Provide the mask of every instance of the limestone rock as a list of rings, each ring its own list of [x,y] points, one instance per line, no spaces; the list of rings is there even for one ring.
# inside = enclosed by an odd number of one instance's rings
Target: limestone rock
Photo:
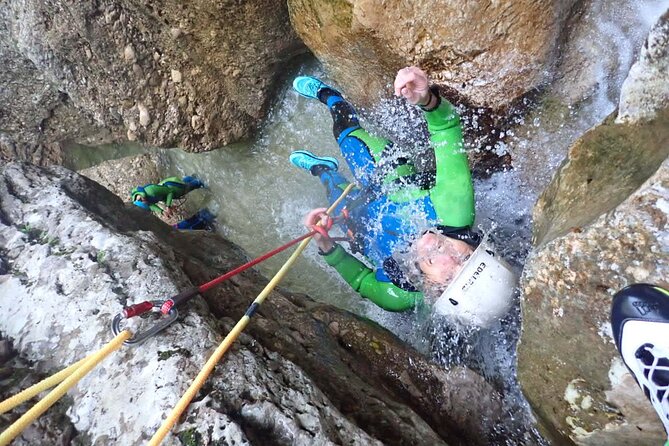
[[[635,124],[615,124],[611,115],[605,122],[586,133],[570,148],[567,158],[553,179],[539,198],[533,212],[533,236],[535,245],[541,245],[572,231],[578,231],[604,213],[613,209],[641,185],[669,155],[669,107],[651,120]]]
[[[346,87],[347,94],[357,103],[368,105],[387,93],[397,70],[408,64],[415,64],[425,68],[435,81],[457,91],[475,105],[497,109],[503,108],[546,80],[547,68],[553,61],[562,30],[575,1],[543,2],[534,0],[486,2],[461,2],[452,0],[403,2],[395,0],[381,2],[370,0],[329,2],[321,0],[289,0],[288,5],[293,26],[304,42],[325,65],[338,83]]]
[[[635,104],[639,107],[625,116],[635,118],[616,121],[614,115],[582,136],[571,148],[567,158],[536,204],[534,211],[534,248],[527,260],[521,280],[523,328],[518,348],[518,374],[524,393],[535,413],[545,435],[557,444],[598,445],[631,444],[651,445],[661,443],[664,432],[655,412],[624,366],[614,345],[609,319],[612,295],[631,283],[655,283],[666,287],[669,274],[669,240],[667,236],[667,214],[669,198],[669,108],[664,101],[639,100]],[[645,77],[635,68],[630,74],[627,97],[643,97],[645,79],[649,81],[649,90],[654,89],[657,71],[667,64],[667,53],[660,50],[650,66],[648,56],[643,54],[636,66],[646,63]],[[666,33],[664,25],[655,27],[648,42],[659,41],[656,33]]]
[[[65,413],[69,407],[68,398],[64,397],[49,410],[28,426],[22,433],[20,438],[11,443],[15,445],[48,444],[60,445],[71,444],[73,439],[77,434],[72,423]],[[49,376],[37,373],[28,361],[18,355],[11,347],[11,342],[3,338],[0,342],[0,384],[2,388],[2,400],[11,395],[15,395],[26,388],[36,384]],[[0,429],[4,430],[30,408],[34,403],[34,399],[20,405],[14,410],[0,414]]]
[[[602,102],[611,101],[611,109],[619,99],[614,93],[628,76],[632,60],[625,56],[625,47],[638,48],[646,38],[650,25],[645,18],[648,14],[644,9],[650,9],[652,5],[622,0],[614,0],[605,2],[584,2],[578,7],[565,30],[566,36],[561,44],[560,55],[555,71],[554,78],[546,88],[551,99],[564,107],[577,106],[585,99],[595,96]]]
[[[564,164],[539,198],[534,210],[534,243],[539,245],[586,225],[604,213],[613,209],[650,177],[669,154],[669,87],[669,11],[658,22],[651,31],[637,62],[633,66],[621,92],[621,109],[616,120],[613,114],[603,123],[583,135],[570,149]]]
[[[151,183],[155,183],[166,177],[166,167],[165,163],[161,157],[155,154],[143,154],[140,155],[122,158],[117,160],[109,160],[92,167],[80,171],[81,174],[100,184],[112,192],[125,201],[129,201],[129,194],[133,187],[140,185]]]
[[[99,348],[111,339],[110,320],[125,304],[173,294],[190,282],[174,261],[175,251],[160,240],[170,229],[132,209],[125,211],[119,200],[91,181],[60,168],[44,171],[25,165],[9,164],[3,168],[0,235],[4,248],[2,256],[11,264],[12,274],[0,276],[0,307],[4,314],[0,330],[15,341],[16,348],[27,358],[37,362],[37,370],[57,370]],[[87,433],[93,441],[127,445],[144,444],[175,404],[221,338],[217,322],[209,315],[201,301],[195,301],[180,318],[180,322],[136,348],[123,348],[91,372],[71,393],[73,402],[68,411],[78,431]],[[249,395],[250,401],[241,396],[241,419],[265,423],[264,427],[275,434],[294,438],[296,444],[310,444],[310,440],[327,442],[329,436],[319,421],[309,433],[292,420],[292,413],[281,414],[294,397],[302,398],[302,411],[319,419],[333,420],[340,429],[337,434],[342,441],[363,444],[374,441],[340,416],[323,395],[308,384],[309,380],[298,368],[258,346],[252,350],[238,344],[213,374],[212,382],[223,381],[227,394]],[[233,435],[245,443],[249,442],[247,435],[227,413],[203,404],[192,404],[188,420],[175,432],[192,431],[211,442]],[[133,213],[144,229],[118,219],[126,212]],[[253,412],[253,395],[262,395],[264,412]],[[300,385],[309,386],[309,394],[301,394]],[[127,234],[118,233],[122,226],[133,231]],[[273,381],[271,393],[264,387]],[[249,369],[241,374],[240,366]]]
[[[631,69],[628,77],[623,85],[620,100],[618,116],[616,122],[632,123],[654,119],[659,111],[669,108],[669,9],[660,19],[650,32],[647,41],[642,49],[638,60]]]
[[[150,114],[147,107],[146,106],[142,104],[138,104],[139,118],[139,124],[145,127],[149,125],[151,121]]]
[[[153,146],[178,147],[193,151],[205,151],[248,137],[265,114],[278,76],[283,72],[282,64],[305,50],[289,25],[286,4],[276,0],[255,0],[240,7],[235,3],[216,3],[200,0],[186,4],[172,0],[156,5],[130,1],[71,2],[65,7],[57,2],[11,0],[0,6],[0,61],[4,62],[0,82],[4,87],[0,93],[0,147],[5,155],[44,163],[58,160],[58,146],[53,147],[56,153],[47,157],[39,155],[43,148],[66,141],[97,144],[127,137]],[[182,72],[198,72],[186,82],[174,81],[171,67],[177,67]],[[190,125],[190,117],[197,111],[205,123],[195,129]],[[231,81],[225,71],[232,64],[239,70],[239,77]],[[128,104],[141,103],[150,114],[131,109]],[[141,126],[133,130],[129,125],[138,120]],[[182,105],[179,98],[186,95],[191,99]],[[179,29],[178,37],[173,34],[168,29]]]
[[[597,445],[628,444],[661,444],[664,433],[657,415],[623,365],[613,342],[609,320],[611,300],[615,292],[632,283],[645,282],[669,286],[669,240],[667,236],[667,204],[669,200],[669,160],[666,160],[652,177],[622,203],[584,227],[542,245],[529,256],[521,281],[522,291],[523,330],[518,349],[518,374],[524,392],[549,438],[560,444]]]

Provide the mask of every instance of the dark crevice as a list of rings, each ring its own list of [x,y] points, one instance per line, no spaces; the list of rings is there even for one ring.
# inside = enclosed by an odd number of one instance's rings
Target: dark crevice
[[[5,185],[10,196],[17,198],[21,203],[26,204],[30,203],[30,200],[25,196],[19,193],[15,188],[13,184],[7,176],[5,174],[4,179]]]

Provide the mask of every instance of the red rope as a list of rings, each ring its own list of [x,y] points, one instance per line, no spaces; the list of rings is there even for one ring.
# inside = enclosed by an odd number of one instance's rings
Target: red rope
[[[167,314],[173,306],[187,301],[199,293],[203,293],[224,281],[269,258],[284,250],[317,233],[328,236],[327,229],[331,228],[334,221],[343,217],[336,217],[331,219],[327,228],[323,228],[314,226],[312,231],[301,236],[238,267],[196,288],[185,290],[165,301],[160,309],[163,314]],[[128,318],[140,315],[153,309],[153,302],[147,301],[142,303],[130,306],[124,309],[124,317]],[[330,238],[334,241],[350,241],[350,238],[343,237]]]
[[[317,232],[314,230],[299,237],[291,241],[244,264],[213,280],[198,287],[198,292],[202,293],[235,275],[259,263],[292,246],[309,237],[314,235]]]

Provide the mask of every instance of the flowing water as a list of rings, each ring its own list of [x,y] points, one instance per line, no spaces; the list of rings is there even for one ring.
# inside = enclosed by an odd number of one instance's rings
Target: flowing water
[[[622,83],[650,27],[669,6],[669,0],[640,2],[616,2],[594,1],[584,15],[585,31],[573,36],[571,44],[579,45],[588,56],[588,71],[595,81],[585,97],[573,106],[556,107],[550,100],[539,100],[507,133],[501,144],[488,150],[509,151],[514,159],[514,169],[475,181],[477,216],[476,225],[486,232],[494,232],[500,253],[520,269],[530,247],[532,206],[574,141],[587,130],[615,110]],[[189,154],[177,149],[159,151],[171,168],[170,174],[197,174],[209,186],[206,192],[197,191],[191,194],[196,207],[208,206],[218,217],[218,232],[255,257],[306,232],[300,221],[311,208],[326,206],[324,191],[316,178],[288,163],[290,151],[306,148],[320,155],[339,156],[339,150],[332,136],[329,112],[321,103],[296,96],[287,81],[277,95],[277,101],[255,140],[231,145],[209,153]],[[282,285],[376,321],[445,366],[464,363],[477,370],[506,390],[508,410],[517,415],[518,426],[509,427],[509,444],[540,442],[534,433],[526,429],[527,412],[515,379],[515,346],[520,330],[519,304],[496,328],[459,334],[425,310],[403,314],[388,313],[361,298],[321,259],[312,245],[297,263]],[[404,147],[425,149],[425,140],[420,136],[421,114],[395,99],[389,99],[375,109],[361,111],[364,126],[397,139]],[[139,153],[148,149],[135,145],[123,145],[92,153],[91,149],[74,147],[70,153],[70,164],[76,168],[87,167],[103,160]],[[288,257],[285,253],[267,261],[257,268],[270,278]],[[328,79],[317,61],[307,61],[296,74],[306,73]],[[477,124],[473,118],[463,124],[471,130]],[[470,150],[487,149],[474,142],[469,145]],[[353,178],[342,161],[341,169],[348,177]],[[545,97],[560,94],[548,88]],[[375,125],[364,120],[371,117]]]

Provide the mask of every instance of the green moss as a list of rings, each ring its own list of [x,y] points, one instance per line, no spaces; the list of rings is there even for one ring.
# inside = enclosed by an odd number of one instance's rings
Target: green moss
[[[553,122],[558,122],[563,123],[571,112],[570,106],[561,99],[553,96],[546,96],[542,99],[540,108],[543,119]]]
[[[14,268],[9,272],[16,278],[18,278],[21,285],[28,287],[32,285],[32,282],[28,280],[28,276],[27,273],[21,270]]]
[[[183,446],[198,446],[202,444],[202,435],[193,428],[183,431],[178,434],[178,438]]]
[[[66,256],[71,254],[75,252],[76,248],[63,248],[61,247],[52,251],[52,254],[56,256]]]
[[[104,264],[105,260],[106,254],[104,250],[99,250],[96,255],[96,259],[97,263],[102,264]]]
[[[158,359],[159,361],[166,360],[173,356],[173,355],[178,354],[185,357],[189,357],[193,355],[191,352],[183,348],[178,348],[178,349],[163,351],[158,351]]]
[[[32,227],[28,222],[24,224],[19,226],[18,230],[26,235],[29,243],[33,244],[37,243],[40,244],[47,244],[52,247],[57,246],[60,242],[59,237],[52,237],[46,232],[40,229]]]

